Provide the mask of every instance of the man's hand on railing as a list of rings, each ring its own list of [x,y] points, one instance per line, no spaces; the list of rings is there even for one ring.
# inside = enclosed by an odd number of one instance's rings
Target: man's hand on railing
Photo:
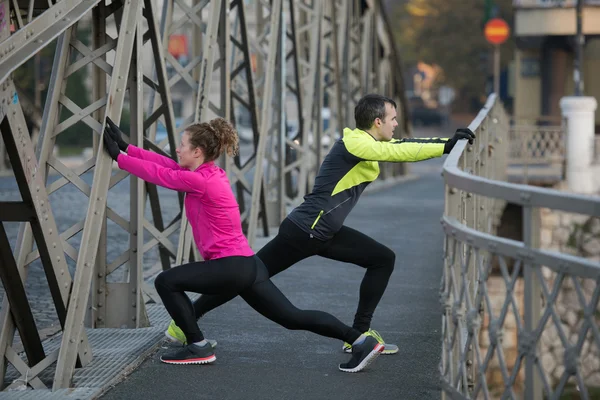
[[[469,141],[469,144],[473,144],[475,137],[474,133],[468,128],[460,128],[456,130],[456,131],[453,137],[450,138],[446,143],[444,147],[444,154],[449,154],[458,141],[459,140],[465,139]]]

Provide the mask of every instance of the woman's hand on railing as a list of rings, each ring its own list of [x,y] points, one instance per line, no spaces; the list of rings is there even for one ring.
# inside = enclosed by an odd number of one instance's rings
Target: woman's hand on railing
[[[108,117],[106,118],[107,124],[105,130],[110,136],[112,140],[116,142],[118,146],[121,151],[127,152],[128,144],[121,138],[124,134],[116,124]]]
[[[459,140],[465,139],[469,141],[469,144],[473,144],[475,137],[474,133],[468,128],[460,128],[456,130],[456,131],[453,137],[449,138],[444,147],[444,154],[449,154],[458,141]]]
[[[118,145],[116,141],[112,138],[109,132],[109,128],[105,126],[105,131],[103,136],[104,146],[105,151],[107,152],[114,161],[117,161],[118,155],[120,154],[120,150]]]

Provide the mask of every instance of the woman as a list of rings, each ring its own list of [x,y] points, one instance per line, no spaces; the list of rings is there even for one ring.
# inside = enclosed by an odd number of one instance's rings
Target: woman
[[[207,294],[237,293],[253,308],[267,318],[290,330],[307,330],[323,336],[335,338],[352,344],[352,356],[348,363],[338,365],[340,370],[346,372],[357,372],[363,369],[375,359],[385,347],[375,339],[344,324],[332,315],[319,311],[300,310],[293,305],[270,280],[267,269],[250,247],[242,231],[239,209],[225,172],[213,162],[224,152],[233,156],[238,150],[238,136],[232,125],[222,118],[189,126],[184,132],[177,150],[179,164],[171,159],[126,143],[118,127],[108,118],[103,138],[106,151],[120,168],[148,182],[185,193],[185,212],[192,228],[195,243],[205,261],[185,264],[163,272],[155,280],[156,289],[170,315],[186,336],[186,346],[182,349],[161,357],[161,361],[171,364],[208,364],[216,360],[212,345],[206,341],[197,324],[192,304],[185,291]]]

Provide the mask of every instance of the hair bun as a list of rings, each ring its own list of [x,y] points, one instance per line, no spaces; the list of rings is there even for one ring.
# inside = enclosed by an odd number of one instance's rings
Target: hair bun
[[[236,154],[238,150],[238,136],[234,127],[224,118],[216,118],[210,121],[192,125],[185,129],[190,136],[190,142],[193,147],[199,147],[203,150],[206,161],[211,161],[217,159],[224,151],[231,156]]]

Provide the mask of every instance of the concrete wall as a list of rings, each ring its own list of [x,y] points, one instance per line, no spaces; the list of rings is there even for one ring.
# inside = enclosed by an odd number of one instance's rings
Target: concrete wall
[[[576,15],[574,7],[567,8],[557,7],[555,8],[545,8],[517,9],[515,13],[514,24],[514,33],[518,36],[568,35],[573,35],[576,31]],[[588,6],[584,8],[582,18],[582,30],[586,35],[600,34],[600,8]]]
[[[561,335],[567,339],[569,345],[576,344],[586,322],[584,315],[584,305],[580,300],[580,295],[584,297],[586,307],[590,303],[597,285],[593,279],[577,279],[580,284],[577,288],[570,276],[564,278],[559,289],[558,297],[553,307],[558,317],[558,322],[551,318],[544,327],[539,349],[542,366],[551,387],[557,386],[564,372],[564,361],[565,347],[561,339]],[[583,215],[565,213],[547,209],[541,209],[541,249],[587,258],[594,262],[600,262],[600,219]],[[505,365],[510,372],[515,368],[518,352],[518,333],[516,319],[523,321],[524,301],[524,283],[522,278],[517,278],[513,292],[518,314],[509,306],[501,334],[501,347]],[[578,364],[587,389],[600,388],[600,350],[597,338],[589,332],[583,342]],[[505,303],[507,293],[505,280],[495,269],[486,284],[491,304],[491,313],[497,320]],[[488,387],[493,398],[498,400],[505,387],[498,357],[495,353],[486,372]],[[488,328],[490,323],[490,310],[486,308],[479,337],[481,354],[484,358],[490,346],[490,340]],[[511,232],[519,229],[522,221],[503,217],[503,224],[516,225],[499,227],[499,232]],[[542,270],[547,290],[552,291],[557,275],[543,266]],[[523,388],[524,369],[522,364],[513,388],[519,394]],[[600,327],[600,306],[593,315],[595,328]],[[506,259],[509,274],[512,274],[511,261]],[[560,184],[556,189],[565,190]],[[572,377],[569,382],[574,383]]]
[[[587,258],[595,262],[600,262],[600,219],[577,214],[572,214],[545,209],[542,209],[542,220],[541,243],[543,249],[550,250]],[[555,309],[560,320],[560,329],[571,345],[576,344],[587,321],[584,317],[584,306],[578,297],[582,294],[586,306],[590,303],[596,288],[596,282],[592,279],[577,279],[580,285],[578,288],[570,277],[564,279],[560,287]],[[544,369],[555,385],[564,371],[564,355],[565,349],[560,337],[557,325],[551,321],[545,326],[540,352]],[[588,332],[584,341],[579,361],[584,381],[587,387],[600,387],[600,348],[598,348],[598,338]],[[548,269],[543,270],[547,286],[551,289],[557,277],[555,273]],[[596,311],[592,317],[596,330],[600,325],[600,311],[596,307]]]

